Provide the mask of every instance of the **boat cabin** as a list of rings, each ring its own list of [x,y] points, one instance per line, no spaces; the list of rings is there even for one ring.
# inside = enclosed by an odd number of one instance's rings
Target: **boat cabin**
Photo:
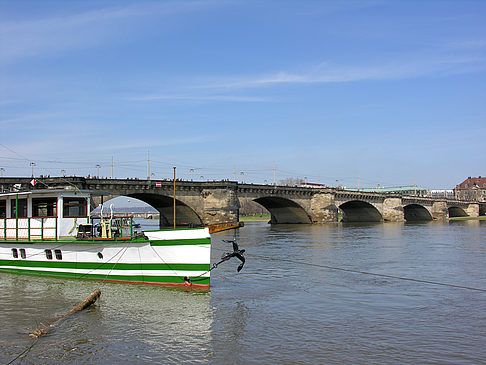
[[[108,218],[104,218],[103,214],[99,217],[90,219],[90,210],[91,202],[94,192],[69,189],[47,189],[24,192],[0,193],[0,240],[48,240],[71,239],[93,239],[97,237],[105,239],[111,239],[123,236],[132,236],[132,217],[114,217],[112,211]],[[95,195],[101,195],[97,191]]]

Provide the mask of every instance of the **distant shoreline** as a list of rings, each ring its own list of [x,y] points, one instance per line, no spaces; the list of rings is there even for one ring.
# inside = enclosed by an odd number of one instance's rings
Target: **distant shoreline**
[[[486,220],[486,216],[480,216],[478,217],[457,217],[449,218],[449,220],[454,221],[459,221],[476,220]]]
[[[243,215],[239,217],[239,221],[242,222],[267,222],[271,219],[271,215],[269,214],[257,214],[255,215]]]

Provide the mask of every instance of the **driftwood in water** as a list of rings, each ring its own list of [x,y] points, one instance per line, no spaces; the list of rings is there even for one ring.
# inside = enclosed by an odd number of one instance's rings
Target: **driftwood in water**
[[[96,300],[100,297],[101,293],[100,289],[96,289],[95,291],[88,296],[85,300],[75,307],[69,312],[53,320],[49,323],[41,328],[29,333],[30,336],[37,338],[44,335],[48,333],[52,326],[70,315],[87,308],[96,302]]]
[[[215,224],[207,226],[209,229],[209,233],[214,233],[231,229],[234,229],[239,228],[244,226],[244,222],[226,222],[228,223]]]

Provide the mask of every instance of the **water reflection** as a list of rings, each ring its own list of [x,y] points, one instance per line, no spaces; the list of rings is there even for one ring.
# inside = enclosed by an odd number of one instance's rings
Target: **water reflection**
[[[22,276],[2,273],[0,277],[0,287],[6,295],[1,300],[2,307],[8,309],[1,314],[0,338],[9,340],[3,349],[12,348],[19,351],[30,342],[27,332],[41,322],[45,322],[70,310],[73,306],[81,301],[96,287],[100,287],[102,294],[97,304],[88,310],[70,317],[55,327],[51,334],[41,339],[28,355],[28,359],[36,359],[33,363],[64,363],[68,362],[99,363],[143,363],[147,361],[164,362],[175,359],[194,358],[194,353],[200,353],[202,359],[208,355],[210,347],[210,326],[212,322],[209,293],[188,292],[151,286],[75,281]],[[0,359],[3,364],[12,356],[12,352],[0,350]]]
[[[102,283],[0,274],[0,322],[0,363],[7,363],[30,343],[26,333],[37,325],[67,311],[99,286],[102,291],[100,302],[94,307],[69,319],[40,341],[25,358],[24,363],[104,363],[172,363],[249,364],[264,363],[323,363],[330,364],[353,363],[482,363],[486,357],[486,317],[486,294],[460,289],[333,270],[333,267],[427,280],[486,289],[484,265],[486,261],[486,225],[482,222],[410,223],[271,226],[252,222],[235,234],[247,260],[242,272],[236,272],[239,261],[229,260],[211,273],[211,293],[202,293],[149,286]],[[212,262],[217,262],[223,253],[233,249],[222,239],[233,239],[233,232],[220,232],[213,236]]]

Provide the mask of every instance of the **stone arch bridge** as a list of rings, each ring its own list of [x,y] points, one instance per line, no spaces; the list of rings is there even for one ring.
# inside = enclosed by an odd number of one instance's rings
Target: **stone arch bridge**
[[[486,203],[407,196],[402,196],[395,194],[371,193],[339,190],[328,188],[322,189],[284,186],[241,184],[229,181],[209,182],[176,181],[176,224],[205,225],[239,221],[239,208],[244,203],[255,202],[266,208],[271,214],[271,224],[290,224],[295,223],[318,224],[338,221],[338,216],[342,213],[343,221],[352,222],[392,222],[415,221],[446,220],[451,217],[468,216],[475,217],[486,214]],[[138,180],[134,179],[105,179],[69,177],[67,178],[39,178],[35,189],[50,187],[73,186],[82,189],[102,191],[109,195],[94,201],[95,206],[107,199],[118,196],[132,197],[143,201],[160,211],[160,226],[173,226],[173,181]],[[0,178],[0,189],[10,190],[14,184],[21,184],[22,189],[32,189],[30,182],[31,178]]]

